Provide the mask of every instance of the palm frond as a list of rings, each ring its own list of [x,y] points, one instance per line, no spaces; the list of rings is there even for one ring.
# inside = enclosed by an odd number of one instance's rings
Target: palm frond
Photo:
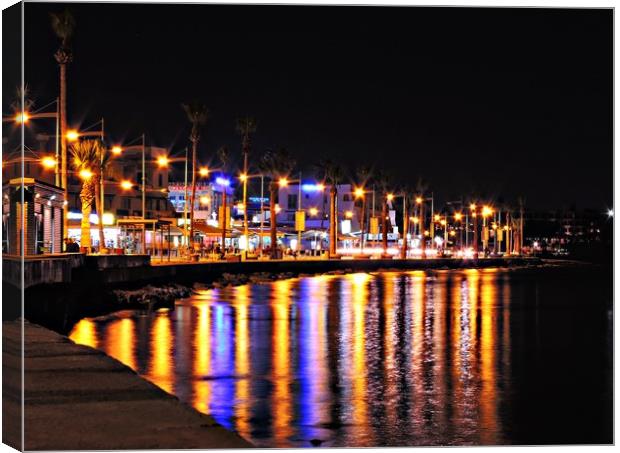
[[[217,154],[222,166],[222,167],[226,167],[230,159],[228,147],[223,146],[218,149]]]
[[[192,102],[181,104],[186,113],[188,120],[194,125],[200,125],[205,124],[208,118],[208,111],[207,106],[197,101],[192,101]]]
[[[256,131],[257,123],[256,119],[252,117],[247,116],[242,118],[238,118],[236,122],[236,130],[240,135],[245,136]]]
[[[74,16],[67,8],[63,12],[57,13],[50,13],[51,22],[52,28],[57,37],[61,40],[62,47],[68,47],[69,42],[73,35],[76,25]]]
[[[274,150],[272,149],[267,150],[263,155],[259,163],[259,167],[261,171],[269,175],[273,178],[288,176],[294,167],[296,163],[285,148],[279,148]]]
[[[109,157],[105,155],[105,149],[100,139],[90,139],[77,142],[72,145],[70,149],[70,152],[73,159],[73,167],[78,172],[84,170],[90,170],[94,172],[99,172],[103,170],[107,164]],[[102,155],[104,156],[103,160],[104,164],[102,166]]]

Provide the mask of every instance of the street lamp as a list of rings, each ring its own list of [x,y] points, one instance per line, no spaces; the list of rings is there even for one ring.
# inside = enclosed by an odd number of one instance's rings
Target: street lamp
[[[483,251],[485,254],[488,247],[488,240],[487,221],[487,217],[493,213],[493,211],[489,206],[485,205],[482,207],[483,225]]]
[[[366,192],[363,187],[358,187],[354,190],[354,194],[356,198],[362,198],[362,210],[360,222],[361,224],[361,233],[360,248],[360,252],[363,256],[364,249],[365,221],[365,208],[366,198],[363,196]]]
[[[169,165],[169,161],[168,157],[164,155],[160,155],[157,159],[157,164],[159,168],[165,168]]]
[[[131,181],[127,180],[123,180],[120,184],[120,187],[124,190],[130,190],[133,188],[133,184]]]
[[[57,162],[55,158],[51,156],[46,156],[41,159],[41,163],[44,168],[51,169],[56,168],[57,164]]]
[[[209,175],[210,171],[208,167],[201,167],[199,170],[199,175],[202,177],[206,177]]]
[[[68,130],[66,134],[66,138],[69,142],[73,142],[77,141],[80,135],[79,134],[77,130],[73,129],[69,130]]]
[[[29,113],[27,112],[20,112],[22,113],[17,113],[15,117],[15,122],[19,124],[26,123],[29,121],[30,117]]]
[[[79,177],[84,180],[86,180],[90,179],[93,175],[92,171],[88,169],[82,169],[79,173]]]
[[[122,152],[122,147],[120,146],[113,146],[111,149],[112,154],[119,156]]]

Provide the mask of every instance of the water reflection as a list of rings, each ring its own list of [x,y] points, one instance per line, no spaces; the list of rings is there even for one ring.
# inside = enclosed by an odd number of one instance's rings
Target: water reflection
[[[322,440],[322,446],[345,446],[470,444],[495,444],[508,442],[504,428],[510,421],[500,417],[500,404],[507,404],[512,370],[511,329],[512,290],[509,275],[498,270],[469,270],[428,273],[420,271],[307,277],[264,284],[201,291],[189,299],[179,301],[175,310],[140,316],[135,313],[124,313],[115,319],[81,320],[70,335],[74,341],[100,348],[162,387],[260,446],[309,446],[312,439]]]

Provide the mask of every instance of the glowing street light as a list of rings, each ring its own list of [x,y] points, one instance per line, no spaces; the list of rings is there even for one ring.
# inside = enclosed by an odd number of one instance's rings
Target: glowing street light
[[[315,207],[313,207],[309,209],[309,214],[312,216],[316,216],[318,213],[318,209]]]
[[[158,167],[163,168],[167,167],[169,164],[169,160],[167,156],[163,155],[162,155],[157,158],[157,163]]]
[[[247,181],[248,177],[247,174],[243,173],[242,172],[239,176],[240,181],[244,182]]]
[[[92,171],[88,169],[84,169],[79,172],[79,177],[83,179],[83,180],[87,180],[91,178],[93,175]]]
[[[434,220],[435,222],[439,222],[440,220],[440,216],[439,214],[435,214],[434,216]]]
[[[471,205],[470,203],[470,209],[471,211],[475,211],[476,209],[476,204],[472,203]]]
[[[364,193],[364,189],[361,187],[357,188],[356,188],[354,192],[355,196],[355,197],[359,198],[363,197]]]
[[[15,122],[19,124],[26,123],[27,123],[30,118],[30,114],[29,116],[28,112],[20,112],[22,113],[17,113],[15,117]]]
[[[483,205],[482,213],[483,217],[486,217],[492,214],[493,212],[493,211],[490,207],[485,205],[484,207]]]
[[[412,217],[410,217],[410,221],[414,223],[415,224],[417,224],[419,222],[419,218],[414,216]]]
[[[351,211],[346,211],[345,213],[345,217],[349,219],[351,219],[353,216],[353,212]]]
[[[608,217],[611,218],[614,216],[614,212],[613,209],[609,209],[607,213]]]
[[[461,221],[462,217],[462,213],[458,212],[454,214],[454,217],[456,221]]]
[[[124,190],[130,190],[133,188],[133,184],[131,181],[127,180],[123,180],[122,182],[121,180],[120,187]]]
[[[206,195],[202,195],[204,196],[200,196],[199,201],[201,205],[208,205],[210,202],[210,197]]]
[[[48,169],[52,169],[56,167],[57,163],[56,159],[50,156],[46,156],[41,159],[41,162],[42,166]]]
[[[122,152],[122,148],[119,146],[113,146],[111,150],[112,154],[119,156]]]
[[[278,183],[280,186],[281,187],[286,187],[288,184],[288,180],[285,178],[280,178]]]
[[[392,201],[394,198],[394,194],[390,193],[387,196],[387,200],[390,201]]]
[[[79,134],[77,130],[73,129],[69,130],[68,130],[66,134],[66,139],[70,142],[74,142],[78,140],[79,136]]]
[[[209,175],[209,168],[207,167],[201,167],[199,170],[199,175],[203,177],[205,177]]]
[[[419,196],[415,198],[415,202],[418,204],[421,204],[423,201],[422,197]]]

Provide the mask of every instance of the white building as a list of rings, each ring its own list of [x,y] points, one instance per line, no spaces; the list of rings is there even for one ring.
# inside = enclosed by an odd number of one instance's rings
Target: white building
[[[223,193],[222,187],[226,187],[227,201],[227,205],[233,213],[235,208],[233,199],[234,191],[230,184],[226,186],[212,182],[204,182],[196,184],[196,192],[194,204],[194,218],[209,221],[217,221],[218,211],[223,201],[222,195]],[[185,208],[186,200],[185,198],[186,190],[184,183],[170,183],[168,187],[168,198],[177,213],[183,213]],[[187,212],[189,217],[189,199],[191,199],[191,184],[188,184],[187,189]]]
[[[290,184],[279,189],[278,196],[278,205],[280,209],[277,218],[278,225],[294,227],[295,223],[295,213],[298,209],[300,192],[301,194],[301,210],[305,211],[306,221],[305,230],[326,230],[329,226],[329,218],[330,186],[318,184],[311,182],[302,182],[301,187],[297,184]],[[340,234],[347,234],[360,231],[360,220],[361,208],[354,206],[355,200],[352,184],[342,184],[337,186],[337,208]]]

